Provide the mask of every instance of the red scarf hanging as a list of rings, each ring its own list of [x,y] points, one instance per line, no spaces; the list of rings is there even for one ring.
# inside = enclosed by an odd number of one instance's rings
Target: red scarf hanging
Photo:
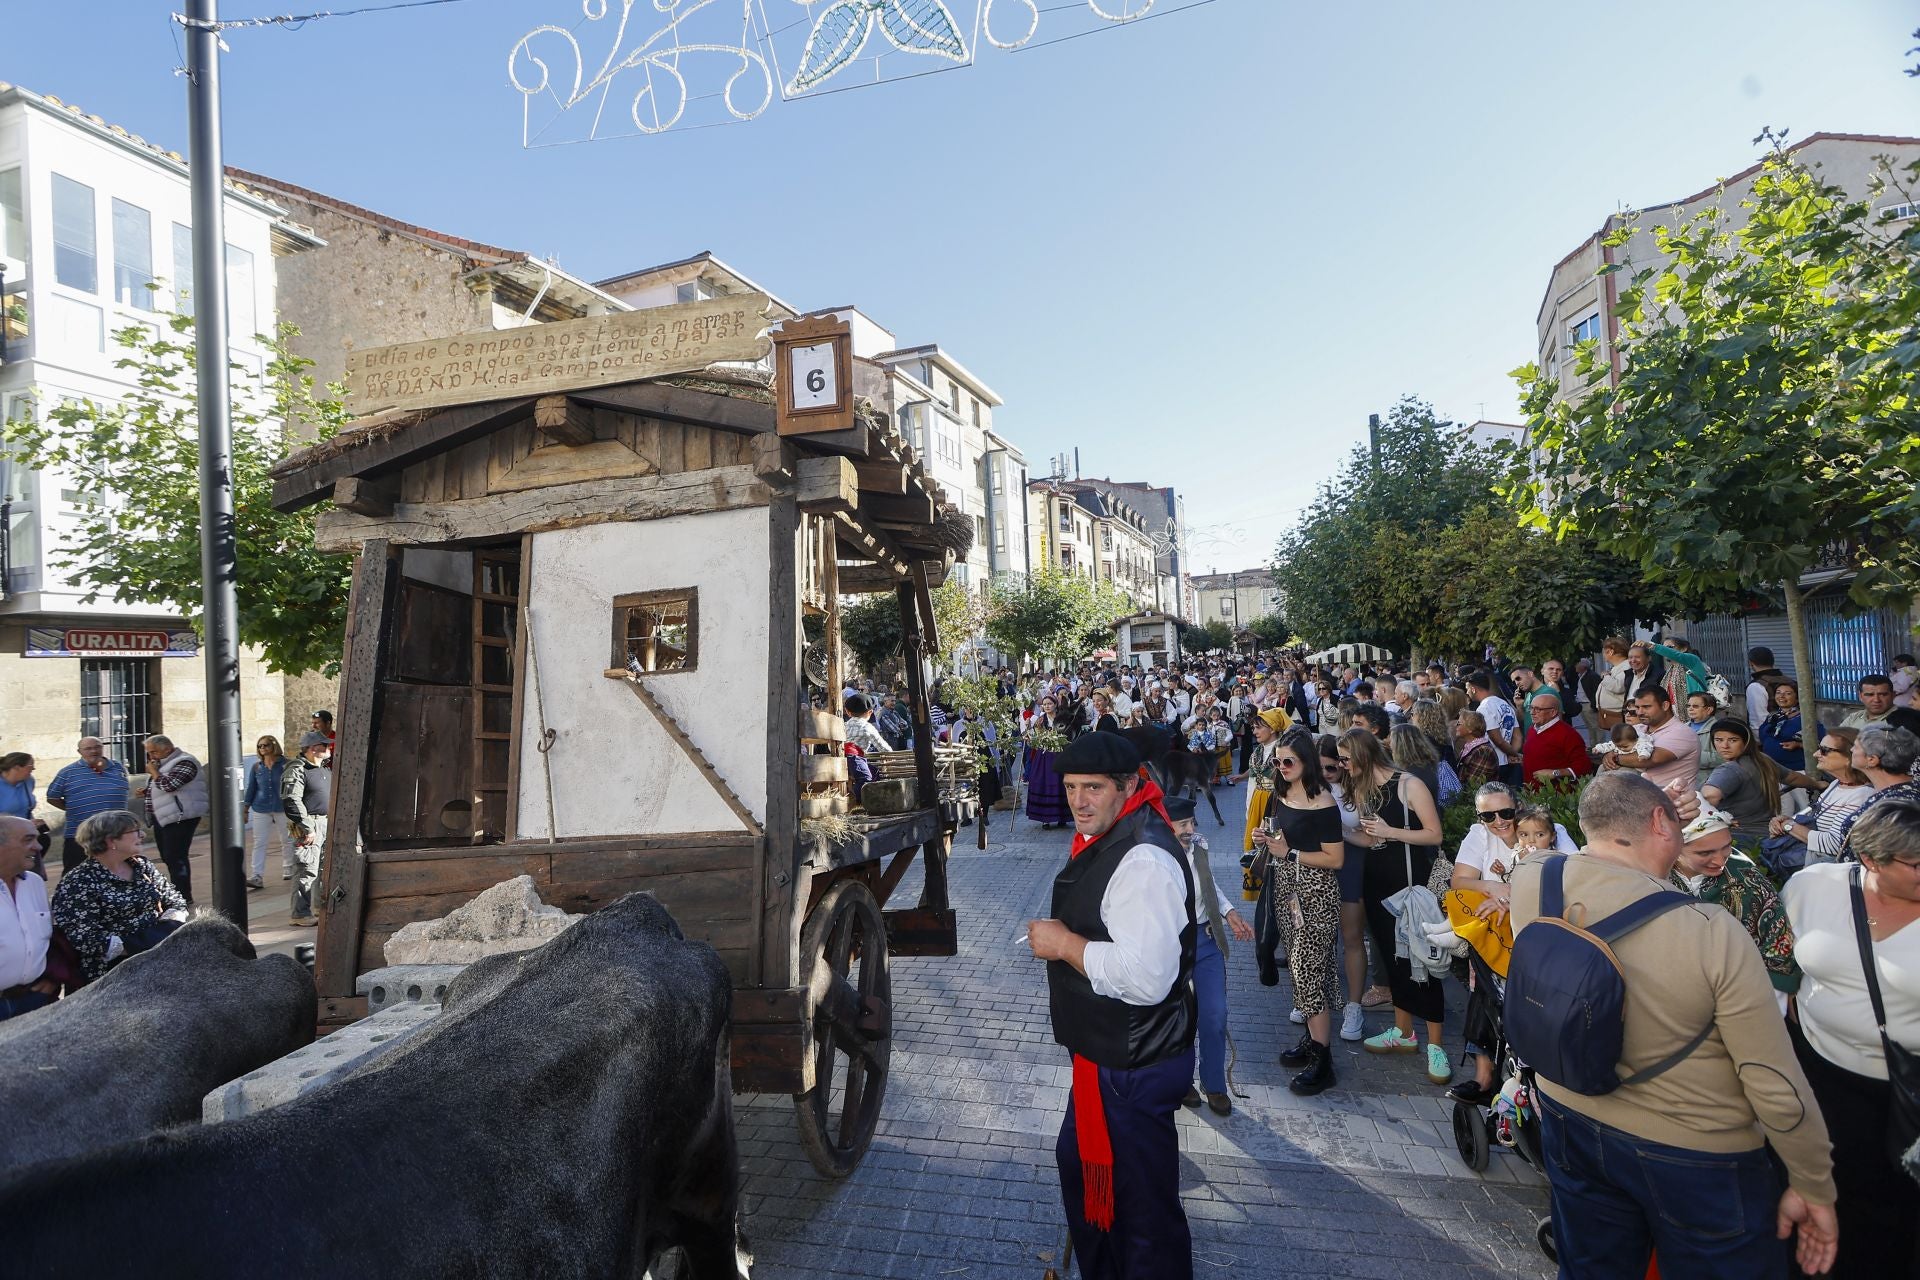
[[[1113,1152],[1100,1089],[1097,1064],[1076,1053],[1072,1057],[1072,1096],[1084,1186],[1083,1213],[1088,1223],[1103,1231],[1111,1231],[1114,1219]],[[1171,825],[1165,810],[1163,792],[1142,769],[1140,780],[1113,823],[1148,805]],[[1091,837],[1075,834],[1070,856],[1076,857],[1106,834]]]

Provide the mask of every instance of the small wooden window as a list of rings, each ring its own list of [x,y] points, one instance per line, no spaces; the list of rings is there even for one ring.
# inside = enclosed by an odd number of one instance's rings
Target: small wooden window
[[[698,621],[697,588],[681,588],[616,596],[613,602],[613,652],[610,666],[636,674],[659,674],[695,670],[698,651]]]

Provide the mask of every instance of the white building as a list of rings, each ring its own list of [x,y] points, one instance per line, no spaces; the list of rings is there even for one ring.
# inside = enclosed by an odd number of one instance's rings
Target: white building
[[[1283,604],[1282,592],[1269,569],[1252,570],[1192,576],[1189,581],[1195,600],[1195,611],[1191,620],[1201,626],[1218,620],[1235,633],[1244,631],[1260,618],[1281,613]]]
[[[113,366],[125,351],[112,334],[131,325],[159,326],[161,313],[191,306],[192,248],[188,173],[183,158],[54,98],[0,83],[0,419],[20,421],[67,400],[117,401],[133,386],[132,375]],[[90,587],[66,578],[48,560],[95,499],[58,474],[27,471],[0,453],[0,496],[5,516],[0,552],[0,705],[6,708],[6,748],[30,751],[49,769],[72,759],[75,740],[84,733],[104,737],[112,755],[130,764],[140,761],[140,738],[163,730],[196,755],[205,752],[205,673],[191,629],[165,606],[84,600]],[[268,352],[254,337],[276,327],[274,258],[313,248],[319,241],[257,192],[229,182],[225,208],[226,280],[234,361],[256,375],[264,369]],[[242,651],[243,732],[282,729],[282,683],[249,651]]]

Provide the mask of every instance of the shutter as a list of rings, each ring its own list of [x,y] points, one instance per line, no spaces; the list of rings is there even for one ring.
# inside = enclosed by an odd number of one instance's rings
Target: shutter
[[[1790,677],[1798,679],[1792,648],[1791,634],[1785,613],[1772,614],[1751,614],[1745,619],[1746,647],[1765,646],[1773,650],[1776,666]],[[1741,656],[1739,669],[1744,672],[1746,664],[1744,651]]]

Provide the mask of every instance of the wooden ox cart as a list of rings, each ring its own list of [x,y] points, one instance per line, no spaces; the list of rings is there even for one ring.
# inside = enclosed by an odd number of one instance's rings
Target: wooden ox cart
[[[714,945],[734,978],[732,1067],[735,1090],[793,1093],[807,1151],[823,1173],[848,1174],[872,1140],[889,1071],[889,954],[954,955],[957,937],[945,870],[952,832],[974,802],[936,783],[922,653],[936,646],[929,593],[953,562],[951,510],[882,413],[862,399],[848,428],[782,439],[767,375],[749,365],[501,399],[500,392],[376,415],[278,467],[274,502],[285,511],[319,503],[318,544],[356,555],[338,715],[336,777],[316,946],[323,1024],[360,1017],[355,975],[383,964],[382,943],[403,923],[437,918],[500,880],[527,873],[550,905],[584,913],[638,889],[654,892],[688,934]],[[916,737],[919,807],[884,819],[846,813],[838,617],[840,595],[878,591],[897,594]],[[884,909],[917,853],[925,885],[914,907]]]

